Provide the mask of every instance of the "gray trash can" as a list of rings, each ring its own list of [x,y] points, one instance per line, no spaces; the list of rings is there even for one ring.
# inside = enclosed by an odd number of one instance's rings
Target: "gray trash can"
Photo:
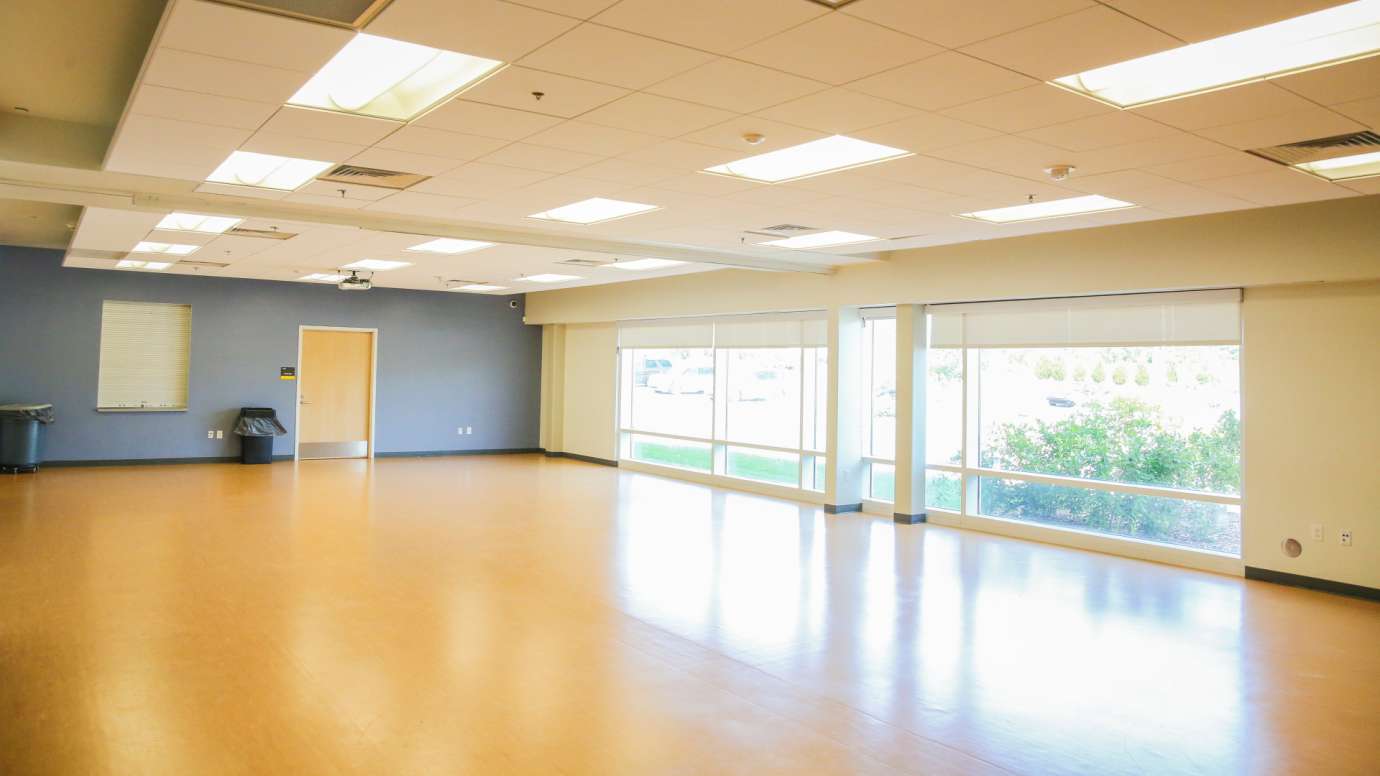
[[[0,404],[0,472],[32,472],[37,470],[42,461],[44,426],[53,422],[52,404]]]
[[[241,464],[267,464],[272,462],[273,437],[287,434],[286,430],[276,417],[276,409],[270,408],[242,407],[233,432],[242,438]]]

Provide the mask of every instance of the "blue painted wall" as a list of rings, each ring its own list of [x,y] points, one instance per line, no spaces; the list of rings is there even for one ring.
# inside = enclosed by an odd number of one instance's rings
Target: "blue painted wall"
[[[295,366],[300,324],[379,328],[375,446],[378,453],[537,447],[538,443],[541,330],[522,323],[523,298],[384,289],[347,293],[328,285],[63,268],[59,251],[0,246],[0,403],[26,401],[54,403],[57,422],[47,428],[47,461],[238,456],[240,442],[230,432],[240,406],[273,406],[290,432],[295,432],[295,383],[278,379],[280,366]],[[101,413],[95,412],[102,302],[106,299],[192,304],[192,328],[189,411],[174,413]],[[292,454],[293,433],[275,440],[275,454]],[[207,440],[207,429],[226,429],[225,440]],[[457,436],[457,426],[472,426],[473,435]],[[518,310],[508,308],[511,298],[519,301]]]

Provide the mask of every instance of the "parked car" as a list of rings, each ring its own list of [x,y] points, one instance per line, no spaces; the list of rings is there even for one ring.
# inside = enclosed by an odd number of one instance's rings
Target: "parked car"
[[[1066,397],[1058,396],[1049,396],[1047,399],[1048,405],[1054,407],[1067,408],[1075,406],[1075,401]]]
[[[872,408],[875,415],[881,417],[894,417],[896,413],[896,392],[895,388],[884,388],[877,391],[872,400]]]
[[[714,386],[714,370],[712,366],[688,366],[676,372],[665,372],[649,376],[648,384],[657,394],[712,394]]]
[[[634,384],[638,386],[647,386],[650,377],[672,371],[672,364],[670,360],[662,358],[643,357],[638,359],[634,363]]]

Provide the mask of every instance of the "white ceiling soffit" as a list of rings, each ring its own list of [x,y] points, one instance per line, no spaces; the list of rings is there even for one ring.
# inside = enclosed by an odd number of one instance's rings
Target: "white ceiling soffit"
[[[806,261],[799,253],[777,250],[752,252],[645,241],[581,236],[560,231],[418,217],[375,211],[368,212],[292,202],[246,198],[187,190],[187,182],[114,173],[49,167],[0,161],[0,198],[147,212],[204,212],[249,218],[269,218],[363,229],[487,241],[495,243],[654,258],[755,269],[829,274],[833,263],[855,263],[860,257],[815,253]]]

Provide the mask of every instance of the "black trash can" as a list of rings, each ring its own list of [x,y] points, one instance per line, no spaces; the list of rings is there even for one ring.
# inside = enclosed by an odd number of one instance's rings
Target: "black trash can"
[[[287,434],[286,430],[276,417],[276,410],[272,408],[242,407],[233,433],[241,436],[242,442],[241,464],[267,464],[272,462],[273,437]]]
[[[44,426],[53,422],[52,404],[0,404],[0,472],[36,472],[42,461]]]

